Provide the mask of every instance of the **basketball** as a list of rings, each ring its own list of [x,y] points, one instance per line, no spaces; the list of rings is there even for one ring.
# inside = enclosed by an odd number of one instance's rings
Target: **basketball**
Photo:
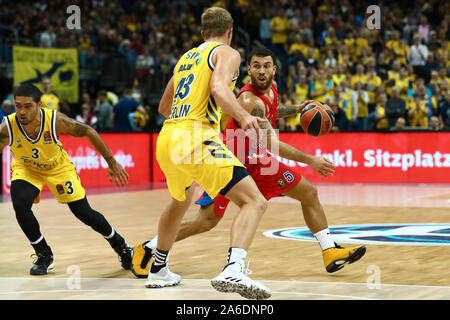
[[[334,115],[332,109],[328,105],[317,102],[313,102],[309,104],[301,111],[300,122],[303,131],[312,136],[322,136],[330,132],[335,120]]]

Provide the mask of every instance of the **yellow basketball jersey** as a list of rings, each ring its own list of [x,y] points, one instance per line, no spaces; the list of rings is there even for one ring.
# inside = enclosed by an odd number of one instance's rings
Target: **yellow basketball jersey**
[[[181,57],[174,69],[174,92],[173,103],[170,115],[164,123],[176,123],[188,120],[194,120],[201,121],[208,126],[220,131],[220,122],[222,110],[211,94],[210,81],[214,67],[212,63],[212,56],[215,49],[226,44],[218,42],[205,42],[199,46],[188,51]],[[235,77],[229,87],[233,90],[237,79],[237,77]]]
[[[39,133],[35,141],[29,138],[16,117],[16,112],[6,117],[6,122],[10,138],[10,148],[14,159],[12,163],[12,169],[15,166],[26,166],[35,170],[44,171],[50,170],[65,164],[70,163],[69,157],[58,138],[55,131],[56,110],[41,108],[39,112],[41,113],[41,124]]]

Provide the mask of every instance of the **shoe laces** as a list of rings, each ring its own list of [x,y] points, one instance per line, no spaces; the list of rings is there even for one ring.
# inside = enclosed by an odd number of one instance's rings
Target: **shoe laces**
[[[36,254],[32,254],[30,257],[34,259],[33,264],[37,265],[41,265],[44,264],[45,260],[50,258],[50,256],[42,253],[38,253]]]

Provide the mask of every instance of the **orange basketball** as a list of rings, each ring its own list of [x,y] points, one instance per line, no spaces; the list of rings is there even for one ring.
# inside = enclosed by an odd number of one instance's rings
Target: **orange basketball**
[[[322,136],[330,132],[335,120],[333,111],[328,105],[318,102],[314,101],[306,106],[301,112],[300,120],[300,124],[304,132],[310,135],[315,136]]]

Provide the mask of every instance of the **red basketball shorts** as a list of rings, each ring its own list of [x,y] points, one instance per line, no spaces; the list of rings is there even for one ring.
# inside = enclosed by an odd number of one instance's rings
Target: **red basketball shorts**
[[[268,200],[280,196],[285,192],[299,183],[302,177],[300,170],[296,167],[291,167],[277,161],[278,165],[278,170],[271,174],[264,174],[263,166],[255,166],[251,165],[247,167],[249,174],[254,180],[257,186],[263,195]],[[230,201],[230,200],[220,194],[214,199],[211,199],[205,191],[200,198],[195,203],[201,206],[206,206],[214,202],[215,213],[222,218]]]

